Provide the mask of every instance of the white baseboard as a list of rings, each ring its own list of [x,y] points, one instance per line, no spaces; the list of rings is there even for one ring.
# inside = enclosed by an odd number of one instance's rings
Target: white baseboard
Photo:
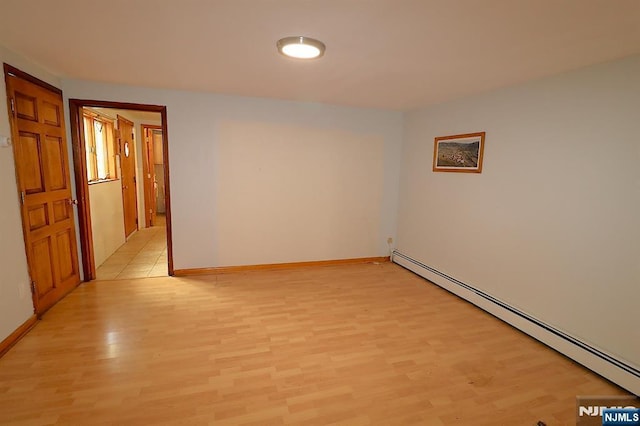
[[[640,395],[640,370],[628,362],[615,357],[541,321],[517,309],[484,292],[445,274],[398,251],[394,251],[392,261],[473,304],[532,337],[636,395]]]

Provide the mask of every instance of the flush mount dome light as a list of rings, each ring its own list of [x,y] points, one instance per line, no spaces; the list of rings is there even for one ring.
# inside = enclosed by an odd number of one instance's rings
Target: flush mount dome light
[[[300,36],[295,36],[293,37],[288,37],[278,40],[277,45],[278,51],[282,54],[286,56],[301,59],[312,59],[320,57],[324,54],[325,46],[322,42],[311,38]]]

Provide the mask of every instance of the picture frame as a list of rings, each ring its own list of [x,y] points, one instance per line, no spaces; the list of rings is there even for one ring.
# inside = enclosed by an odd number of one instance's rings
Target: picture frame
[[[448,136],[436,137],[434,143],[433,172],[449,172],[482,173],[483,155],[485,140],[485,132],[477,132],[473,133],[461,134]]]

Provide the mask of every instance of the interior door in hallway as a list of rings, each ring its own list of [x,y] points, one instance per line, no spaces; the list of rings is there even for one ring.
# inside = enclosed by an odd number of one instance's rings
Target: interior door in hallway
[[[63,111],[62,92],[43,83],[39,86],[36,79],[5,67],[6,80],[16,173],[21,206],[21,212],[28,265],[31,279],[35,312],[40,315],[80,283],[75,227],[72,206],[70,176]]]
[[[125,237],[129,236],[138,229],[137,202],[137,186],[135,173],[136,169],[135,158],[135,151],[133,129],[134,123],[118,114],[117,119],[119,139],[121,166],[121,178],[123,201],[125,232]]]
[[[150,227],[156,225],[157,203],[157,188],[155,168],[154,137],[154,129],[160,129],[162,127],[142,124],[143,144],[143,153],[144,161],[143,161],[145,205],[145,221],[146,227]]]

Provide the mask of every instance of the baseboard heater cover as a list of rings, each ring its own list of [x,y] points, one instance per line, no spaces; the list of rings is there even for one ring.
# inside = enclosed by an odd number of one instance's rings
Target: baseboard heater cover
[[[394,251],[392,258],[393,262],[411,271],[450,292],[464,299],[548,346],[602,376],[608,379],[636,395],[640,395],[640,370],[632,365],[586,343],[488,294],[398,251]]]

